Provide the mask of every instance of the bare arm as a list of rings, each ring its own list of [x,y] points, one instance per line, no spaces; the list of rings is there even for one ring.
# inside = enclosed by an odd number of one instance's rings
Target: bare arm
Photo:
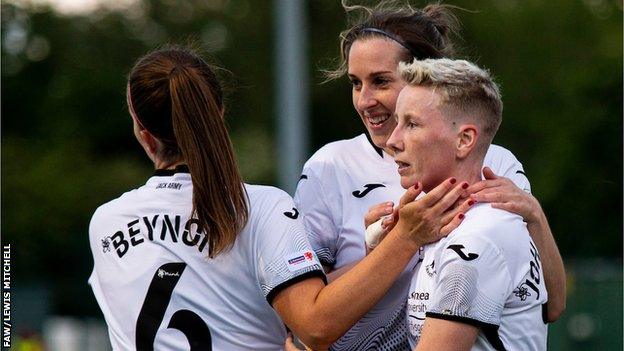
[[[546,288],[548,292],[548,309],[547,318],[548,322],[553,322],[557,320],[565,310],[566,306],[566,276],[563,261],[545,215],[542,210],[537,200],[535,198],[536,217],[532,220],[527,222],[527,228],[538,249],[542,263]]]
[[[308,279],[289,287],[278,293],[273,302],[273,306],[284,321],[303,342],[313,349],[326,349],[364,315],[386,292],[418,249],[414,243],[397,237],[393,235],[385,245],[379,247],[379,252],[375,255],[369,255],[355,267],[330,284],[325,286],[321,279]],[[392,254],[394,259],[386,260]]]
[[[548,313],[547,318],[548,322],[555,322],[565,310],[566,302],[566,277],[563,261],[545,215],[537,199],[532,195],[521,190],[509,179],[497,176],[486,166],[483,171],[486,180],[474,184],[467,191],[473,199],[479,202],[489,202],[493,207],[503,209],[518,214],[523,217],[527,224],[527,228],[538,249],[542,263],[546,288],[548,292]]]
[[[328,283],[330,283],[334,281],[347,272],[357,265],[362,260],[357,260],[342,267],[338,269],[334,270],[329,270],[329,271],[326,269]]]
[[[475,342],[479,331],[477,327],[464,323],[428,317],[425,321],[422,333],[419,341],[414,351],[457,351],[470,350]]]
[[[311,278],[292,285],[279,292],[273,301],[274,308],[293,332],[300,337],[305,344],[314,349],[325,349],[341,336],[381,299],[417,251],[423,244],[436,241],[445,233],[455,228],[461,221],[460,214],[457,209],[449,209],[460,195],[461,188],[448,180],[421,199],[404,207],[400,213],[398,223],[377,248],[350,270],[326,287],[320,278]]]

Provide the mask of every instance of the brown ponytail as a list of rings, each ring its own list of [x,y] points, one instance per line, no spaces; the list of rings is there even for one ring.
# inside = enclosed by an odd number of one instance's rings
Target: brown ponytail
[[[196,54],[187,49],[176,47],[171,47],[153,52],[140,59],[130,73],[129,82],[129,94],[135,114],[145,128],[151,132],[150,125],[160,131],[155,136],[166,143],[176,145],[183,160],[187,163],[192,177],[193,189],[193,215],[198,219],[200,227],[208,238],[208,255],[212,258],[230,249],[234,243],[237,235],[247,223],[248,215],[247,195],[236,164],[232,145],[223,118],[223,98],[220,84],[215,74],[208,64]]]

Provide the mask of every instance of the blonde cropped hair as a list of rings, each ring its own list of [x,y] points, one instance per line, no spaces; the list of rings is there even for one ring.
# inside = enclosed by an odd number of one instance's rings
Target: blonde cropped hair
[[[437,59],[415,60],[411,63],[399,63],[399,72],[402,78],[411,86],[421,86],[432,87],[441,97],[442,106],[438,106],[449,117],[455,119],[471,118],[481,126],[487,145],[491,142],[501,123],[503,106],[499,87],[495,82],[488,71],[480,68],[473,63],[463,60]]]

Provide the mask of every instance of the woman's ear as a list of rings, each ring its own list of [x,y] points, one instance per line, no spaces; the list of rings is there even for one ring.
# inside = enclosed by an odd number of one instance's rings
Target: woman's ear
[[[476,126],[471,124],[461,125],[457,137],[457,143],[456,156],[461,159],[465,158],[470,154],[477,144],[478,134],[478,130]]]
[[[160,147],[160,143],[150,132],[145,129],[141,129],[134,120],[134,133],[137,140],[142,147],[152,162],[156,162],[156,156]]]
[[[156,154],[159,149],[160,143],[150,132],[145,129],[139,131],[139,135],[141,140],[141,144],[144,146],[145,150],[151,158],[151,154]]]

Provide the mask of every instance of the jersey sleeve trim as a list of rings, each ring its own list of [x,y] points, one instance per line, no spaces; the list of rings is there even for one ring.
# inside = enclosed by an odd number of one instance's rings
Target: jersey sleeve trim
[[[297,283],[313,277],[318,277],[322,279],[325,285],[327,285],[327,279],[324,272],[316,268],[315,270],[304,273],[286,281],[281,283],[273,288],[266,296],[267,301],[272,307],[272,303],[277,294],[283,290]]]
[[[331,252],[330,248],[326,247],[321,247],[319,248],[314,250],[321,263],[321,264],[333,267],[335,263],[335,255],[332,255]]]
[[[546,301],[546,302],[542,304],[542,320],[544,324],[549,324],[548,317],[548,301]]]
[[[426,317],[452,321],[471,325],[476,327],[480,329],[483,333],[488,341],[496,351],[507,351],[498,333],[499,326],[494,324],[486,323],[470,318],[453,315],[449,315],[438,313],[430,312],[426,312]]]

